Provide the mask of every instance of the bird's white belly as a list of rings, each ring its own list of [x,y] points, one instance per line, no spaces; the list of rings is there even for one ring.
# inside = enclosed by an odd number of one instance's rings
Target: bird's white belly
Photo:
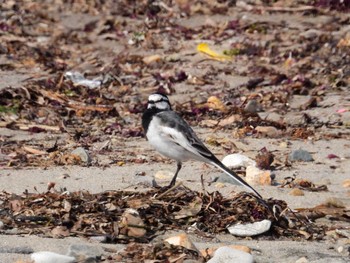
[[[166,157],[173,159],[177,161],[186,161],[190,159],[193,159],[193,153],[192,153],[188,151],[180,145],[179,145],[172,140],[168,135],[162,132],[161,131],[160,127],[157,122],[156,120],[155,122],[151,122],[147,132],[147,138],[151,146],[152,146],[161,154]]]

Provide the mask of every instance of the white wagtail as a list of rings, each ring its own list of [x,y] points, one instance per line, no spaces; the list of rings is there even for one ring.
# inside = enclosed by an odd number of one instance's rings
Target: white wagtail
[[[156,93],[149,96],[147,108],[142,117],[142,125],[146,136],[150,144],[161,154],[166,157],[173,159],[177,161],[177,169],[173,177],[169,186],[173,186],[175,184],[177,176],[182,166],[182,162],[192,159],[204,162],[215,166],[227,174],[239,183],[255,193],[262,199],[261,195],[257,191],[241,178],[219,161],[215,156],[200,140],[192,129],[177,113],[172,110],[168,97],[164,94]]]

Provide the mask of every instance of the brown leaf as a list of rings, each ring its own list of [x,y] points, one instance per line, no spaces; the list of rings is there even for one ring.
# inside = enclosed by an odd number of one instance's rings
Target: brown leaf
[[[18,199],[13,199],[15,200],[10,200],[9,203],[10,208],[12,212],[17,212],[21,211],[22,208],[24,204],[23,201],[22,201]]]
[[[55,238],[60,238],[69,236],[70,234],[69,229],[68,231],[67,227],[63,226],[58,226],[54,228],[51,231],[52,236]]]

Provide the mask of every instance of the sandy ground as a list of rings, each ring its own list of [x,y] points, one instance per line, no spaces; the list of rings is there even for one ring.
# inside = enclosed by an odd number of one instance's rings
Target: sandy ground
[[[348,176],[347,172],[350,166],[350,161],[348,157],[348,140],[315,141],[290,141],[290,147],[282,149],[279,145],[282,140],[266,139],[250,139],[236,142],[237,147],[241,149],[247,156],[252,155],[262,146],[266,146],[272,150],[279,150],[281,158],[293,149],[302,148],[312,152],[315,162],[294,164],[291,170],[275,171],[276,183],[282,182],[284,177],[295,175],[299,178],[307,179],[317,184],[326,184],[330,190],[326,192],[305,192],[305,196],[295,196],[289,195],[290,189],[276,186],[256,186],[257,190],[266,198],[273,198],[285,200],[291,208],[303,208],[316,206],[330,198],[337,198],[345,204],[349,203],[349,195],[346,188],[342,187],[342,183]],[[141,171],[151,176],[161,170],[170,172],[174,170],[175,163],[152,163],[148,164],[127,165],[120,167],[114,166],[104,169],[93,167],[83,167],[75,166],[23,169],[4,169],[0,172],[1,190],[16,193],[21,193],[25,190],[42,192],[46,191],[48,182],[56,182],[56,189],[65,188],[70,191],[85,190],[95,193],[110,190],[132,189],[136,190],[145,188],[137,184],[136,173]],[[282,262],[294,262],[301,257],[305,257],[311,262],[348,262],[348,251],[338,252],[339,247],[343,247],[345,251],[348,246],[348,240],[341,238],[337,240],[328,239],[324,241],[317,242],[281,240],[270,241],[268,240],[240,239],[228,234],[217,235],[214,239],[205,240],[188,232],[191,238],[199,248],[203,248],[228,244],[242,244],[251,248],[256,262]],[[13,248],[27,245],[35,251],[50,251],[65,254],[70,244],[77,243],[87,244],[116,249],[121,249],[123,245],[103,245],[79,238],[51,239],[27,235],[1,235],[0,239],[3,246]],[[195,190],[201,190],[199,175],[203,174],[206,181],[210,181],[213,176],[221,174],[215,169],[196,162],[187,162],[179,176],[185,185]],[[143,154],[155,154],[143,139],[133,140],[125,143],[138,146],[136,150]],[[30,256],[13,253],[0,253],[0,262],[13,262],[20,259],[25,260]],[[220,190],[225,196],[233,191],[242,191],[241,187],[227,184],[222,188],[218,189],[213,184],[207,187],[208,191]],[[329,153],[337,153],[343,159],[331,160],[324,157]],[[25,140],[31,140],[33,136],[19,133],[15,137]],[[219,151],[214,150],[218,156],[222,156]],[[201,135],[205,134],[203,130],[199,130]],[[165,233],[169,236],[176,233]],[[7,130],[2,129],[3,135]]]
[[[225,138],[235,144],[237,150],[231,150],[255,158],[259,150],[264,147],[275,154],[276,163],[283,164],[286,158],[291,151],[301,148],[311,153],[314,158],[313,162],[293,163],[291,167],[280,167],[273,171],[275,178],[273,186],[255,186],[263,197],[285,200],[292,209],[313,207],[335,198],[349,208],[350,200],[349,188],[343,187],[343,181],[350,178],[350,156],[349,125],[319,128],[316,135],[322,139],[287,139],[282,137],[276,138],[251,138],[237,139],[229,129],[218,132],[200,125],[195,130],[203,141],[209,137]],[[135,175],[140,172],[153,177],[157,171],[174,172],[176,163],[163,159],[159,159],[143,138],[126,138],[119,136],[106,136],[106,140],[111,140],[113,150],[108,156],[95,154],[92,149],[93,163],[108,164],[105,169],[100,166],[62,166],[14,168],[3,166],[0,170],[0,191],[23,193],[26,189],[30,192],[46,192],[48,182],[56,182],[56,189],[65,188],[69,191],[84,190],[96,193],[108,190],[131,189],[137,191],[144,188]],[[350,261],[350,239],[340,236],[329,236],[321,241],[296,241],[288,239],[270,240],[262,238],[238,238],[228,234],[220,234],[211,239],[204,239],[187,231],[191,238],[198,248],[202,248],[230,244],[242,244],[251,248],[255,260],[259,263],[293,263],[304,256],[308,260],[299,262],[337,263]],[[231,15],[194,16],[179,19],[178,24],[195,28],[204,24],[215,25],[227,20],[238,19],[242,21],[262,22],[280,24],[279,29],[285,35],[287,25],[296,35],[314,27],[320,30],[334,19],[331,15],[303,16],[299,13],[270,14],[260,15],[243,8],[235,10]],[[117,251],[125,246],[118,244],[102,244],[83,239],[70,237],[63,239],[45,238],[29,235],[13,234],[15,235],[0,235],[0,262],[29,261],[29,255],[16,253],[16,247],[27,247],[34,251],[49,251],[66,254],[70,244],[87,244]],[[176,92],[169,97],[172,102],[182,102],[188,98],[209,97],[211,93],[220,94],[224,86],[231,91],[245,83],[252,77],[241,73],[247,69],[247,61],[236,59],[230,69],[232,74],[214,75],[214,84],[193,85],[180,83],[175,85]],[[317,107],[303,110],[299,109],[310,96],[291,96],[289,111],[280,115],[284,118],[293,118],[299,114],[305,113],[321,121],[338,120],[350,123],[350,116],[335,113],[340,109],[350,107],[350,97],[348,89],[335,89],[322,98]],[[244,190],[239,186],[226,184],[221,188],[209,183],[212,177],[220,175],[220,171],[197,162],[189,162],[184,164],[179,177],[185,185],[195,190],[201,190],[200,176],[204,174],[206,191],[219,191],[225,195]],[[58,137],[59,146],[72,150],[79,145],[64,145],[72,142],[67,134],[32,133],[4,128],[0,128],[0,138],[23,145],[43,145],[46,149],[53,145]],[[226,64],[215,61],[202,66],[203,56],[194,50],[200,40],[188,40],[176,55],[189,63],[181,63],[175,65],[193,76],[204,76],[211,73],[212,69],[223,69]],[[112,57],[128,46],[127,41],[121,43],[93,34],[94,39],[81,53],[87,56],[93,51],[95,56],[105,62],[110,62]],[[35,67],[27,67],[12,71],[0,71],[0,91],[8,87],[17,88],[25,84],[28,77],[34,79],[43,77],[46,73]],[[103,20],[103,14],[92,16],[74,11],[56,15],[57,28],[64,31],[83,28],[85,24],[94,20]],[[290,188],[280,188],[284,178],[291,176],[309,180],[317,185],[327,185],[329,191],[315,192],[304,191],[304,196],[290,196]],[[146,158],[147,163],[140,164],[127,162],[122,166],[118,166],[110,160],[127,159],[131,156],[135,157]],[[70,62],[69,66],[78,65],[74,70],[89,71],[93,60],[86,59],[80,68],[80,56],[74,57],[76,61]],[[323,221],[329,225],[338,226],[349,231],[350,227],[349,222],[338,221],[327,218]],[[221,159],[227,154],[222,147],[213,147],[208,147]],[[344,23],[331,36],[343,36],[349,29]],[[142,48],[129,47],[128,53],[145,55]],[[77,41],[67,50],[80,49],[85,47]],[[233,42],[244,38],[239,36],[221,44],[227,47]],[[321,135],[325,134],[346,134],[338,139]],[[0,55],[0,63],[8,63],[6,56]],[[151,49],[146,55],[164,52]],[[330,159],[326,157],[330,154],[336,154],[339,158]],[[270,109],[260,114],[265,117],[271,113]],[[281,49],[289,47],[289,41],[282,44]],[[142,20],[131,26],[137,29]],[[146,100],[147,94],[143,90],[141,97]],[[166,48],[173,47],[174,43],[166,43]],[[177,234],[171,231],[163,236],[168,236]],[[130,23],[134,21],[123,18]],[[146,85],[152,85],[146,81]]]

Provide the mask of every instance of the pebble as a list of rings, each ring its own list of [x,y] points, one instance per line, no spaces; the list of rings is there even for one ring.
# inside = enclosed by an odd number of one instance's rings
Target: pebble
[[[246,182],[252,185],[271,185],[272,181],[271,176],[271,172],[268,170],[260,170],[259,168],[252,166],[248,166],[246,170],[246,176],[245,178]]]
[[[73,257],[59,254],[51,252],[46,251],[42,251],[40,252],[36,252],[32,254],[31,255],[31,259],[33,262],[34,263],[71,263],[76,262],[76,259]]]
[[[255,100],[249,100],[246,105],[244,109],[247,112],[251,113],[255,113],[259,112],[263,110],[262,106]]]
[[[301,190],[297,188],[292,189],[289,193],[289,195],[296,196],[304,196],[304,192]]]
[[[93,236],[88,239],[94,242],[105,243],[106,243],[108,239],[107,236]]]
[[[266,232],[270,229],[271,225],[271,221],[266,219],[264,220],[252,223],[244,224],[238,224],[232,225],[227,228],[228,230],[232,235],[244,237],[251,236],[255,236]]]
[[[286,114],[284,119],[285,123],[289,126],[296,127],[302,126],[306,124],[307,124],[307,119],[305,115],[303,114],[299,114],[292,112],[294,113],[288,113]]]
[[[337,249],[338,253],[343,253],[344,249],[344,247],[343,246],[339,246]]]
[[[145,57],[142,59],[145,64],[148,65],[152,63],[157,62],[162,60],[162,57],[159,55],[152,55]]]
[[[88,152],[82,147],[79,147],[77,148],[70,153],[78,156],[79,156],[82,162],[88,164],[92,163],[91,162],[91,158]]]
[[[195,245],[193,243],[189,238],[187,234],[183,233],[176,235],[168,238],[164,240],[170,244],[177,246],[181,246],[186,248],[190,250],[193,250],[199,252]]]
[[[299,36],[302,37],[306,38],[307,39],[312,40],[321,35],[323,32],[319,30],[315,29],[310,29],[300,33]]]
[[[299,259],[294,262],[296,263],[308,263],[309,262],[306,257],[303,257],[299,258]]]
[[[221,182],[217,182],[215,185],[216,188],[224,188],[226,186],[225,183]]]
[[[298,149],[291,152],[288,157],[289,161],[300,161],[309,162],[314,160],[310,153],[307,151],[302,149]]]
[[[101,256],[103,255],[103,251],[101,247],[97,246],[92,246],[81,244],[73,244],[69,246],[68,252],[68,256],[74,257],[78,262],[100,262]]]
[[[248,157],[244,155],[240,154],[231,154],[226,156],[225,156],[222,161],[222,163],[226,166],[230,168],[237,168],[251,166],[256,166],[256,162]]]
[[[217,249],[221,247],[210,247],[212,248],[208,248],[200,250],[201,253],[204,258],[211,257],[213,257],[214,254]],[[228,247],[234,249],[240,250],[247,253],[251,254],[251,249],[249,247],[242,245],[229,245],[225,247]]]
[[[344,180],[342,184],[344,188],[350,188],[350,179],[345,179],[347,180]]]
[[[5,225],[0,219],[0,229],[3,229]]]
[[[152,176],[141,176],[136,174],[135,176],[134,174],[133,182],[136,184],[140,184],[144,185],[148,187],[156,187],[157,185],[157,183],[154,177]]]
[[[254,259],[252,255],[243,251],[235,249],[228,247],[219,247],[221,248],[217,249],[215,253],[213,258],[206,262],[211,263],[253,263]]]
[[[288,148],[289,144],[288,142],[284,141],[280,143],[279,147],[284,148]]]
[[[272,126],[257,126],[255,129],[257,132],[268,137],[273,138],[278,137],[280,134],[279,130],[276,128]]]
[[[144,227],[145,225],[137,210],[136,210],[132,208],[127,208],[123,214],[122,213],[121,219],[118,225],[120,234],[125,235],[131,237],[143,237],[146,233],[147,232],[145,228]]]

